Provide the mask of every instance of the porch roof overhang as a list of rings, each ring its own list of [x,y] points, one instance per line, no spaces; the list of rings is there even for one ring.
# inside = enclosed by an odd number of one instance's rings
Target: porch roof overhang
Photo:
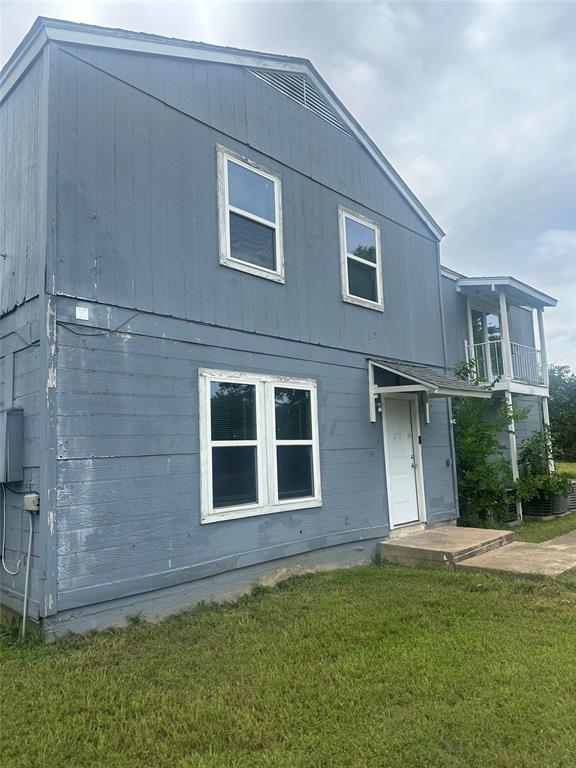
[[[371,403],[376,395],[417,393],[422,392],[427,397],[467,397],[490,398],[492,393],[489,389],[449,375],[429,366],[415,364],[401,363],[391,360],[376,358],[369,358],[369,378]],[[386,385],[375,385],[374,380],[374,367],[396,376],[396,382]]]
[[[484,299],[498,303],[498,293],[503,292],[512,304],[537,308],[554,307],[558,304],[556,299],[521,281],[511,276],[477,277],[460,277],[456,281],[456,290],[463,293],[472,298]]]

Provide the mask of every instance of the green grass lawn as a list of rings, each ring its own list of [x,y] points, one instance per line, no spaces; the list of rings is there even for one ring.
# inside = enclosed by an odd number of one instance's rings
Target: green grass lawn
[[[559,461],[555,463],[556,470],[559,472],[564,472],[568,474],[573,478],[576,479],[576,462],[561,462]]]
[[[575,705],[576,579],[540,583],[440,570],[424,571],[374,566],[298,578],[228,606],[182,615],[158,624],[63,641],[52,646],[1,644],[1,694],[2,767],[199,768],[283,766],[297,768],[572,768],[576,752]]]
[[[527,519],[520,525],[513,528],[517,540],[536,543],[547,540],[576,529],[576,511],[563,516],[549,520]]]

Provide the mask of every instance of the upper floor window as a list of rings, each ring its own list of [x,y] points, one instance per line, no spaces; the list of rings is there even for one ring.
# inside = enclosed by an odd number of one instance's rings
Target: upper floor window
[[[222,147],[218,147],[218,167],[220,262],[225,265],[279,282],[284,282],[284,271],[282,243],[281,185],[279,176],[246,159],[241,157]]]
[[[314,381],[247,373],[203,370],[199,371],[202,498],[202,522],[206,522],[313,507],[321,505],[316,385]]]
[[[359,214],[340,207],[339,212],[342,288],[342,300],[381,311],[383,310],[382,269],[381,264],[380,231],[376,223]]]

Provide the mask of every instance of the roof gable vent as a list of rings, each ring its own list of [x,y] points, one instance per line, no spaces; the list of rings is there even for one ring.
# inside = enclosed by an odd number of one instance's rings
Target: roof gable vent
[[[335,111],[312,82],[306,75],[298,73],[283,72],[265,69],[249,69],[251,73],[328,122],[340,130],[350,135],[350,132]]]

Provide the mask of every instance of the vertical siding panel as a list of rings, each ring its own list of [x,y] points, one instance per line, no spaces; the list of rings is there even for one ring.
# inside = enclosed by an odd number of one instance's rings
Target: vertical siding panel
[[[114,270],[113,259],[107,254],[103,254],[101,259],[97,259],[96,234],[99,229],[96,194],[97,184],[97,106],[96,102],[98,73],[94,68],[80,67],[77,70],[77,126],[76,163],[77,181],[74,186],[76,209],[75,221],[76,229],[74,261],[75,284],[78,289],[84,282],[84,275],[92,275],[92,284],[87,285],[86,298],[95,299],[99,296],[99,284],[101,279],[106,279],[110,269]],[[115,174],[111,181],[116,182]]]
[[[133,223],[135,263],[134,281],[135,289],[135,307],[143,309],[155,307],[154,290],[152,242],[152,174],[151,119],[152,101],[142,94],[136,92],[133,99],[134,119],[132,130],[132,144],[134,156],[134,218]],[[139,66],[147,69],[150,61],[146,58]]]
[[[40,106],[45,54],[41,53],[17,85],[0,106],[0,166],[2,170],[0,185],[0,252],[6,256],[0,258],[0,314],[10,311],[16,306],[38,295],[42,286],[44,257],[41,230],[45,221],[46,203],[41,173],[45,155],[45,143],[41,140],[45,133],[45,126],[38,125],[43,118]]]
[[[78,138],[76,125],[78,117],[76,77],[76,65],[71,58],[63,54],[58,54],[58,75],[57,86],[58,112],[57,120],[58,130],[57,209],[59,210],[57,224],[58,254],[54,257],[55,276],[59,290],[70,295],[79,295],[76,289],[74,264],[70,263],[76,255],[75,230],[76,226],[76,208],[75,181],[77,177],[76,168],[76,157]],[[92,282],[93,275],[91,271],[83,277],[85,282]],[[82,286],[85,292],[88,287]]]
[[[115,248],[111,250],[114,255],[114,274],[117,290],[121,287],[127,298],[130,307],[135,305],[135,271],[137,267],[134,256],[133,215],[134,182],[132,130],[134,90],[126,87],[117,89],[114,130],[115,140],[115,164],[116,182],[114,186],[114,216]]]
[[[123,244],[115,230],[117,184],[118,180],[117,169],[118,156],[115,127],[116,121],[116,89],[108,77],[97,73],[95,86],[97,105],[95,147],[96,164],[95,171],[96,176],[95,189],[95,212],[96,220],[95,257],[90,269],[94,291],[97,296],[106,295],[117,290],[116,275],[116,264],[121,255],[119,251]]]
[[[164,203],[167,183],[165,148],[165,111],[156,102],[152,102],[150,113],[150,144],[151,174],[150,185],[153,199],[151,209],[149,213],[151,220],[152,277],[154,285],[154,310],[162,314],[170,314],[170,301],[167,282],[167,271],[168,267],[165,248],[166,236],[166,211]]]
[[[38,285],[40,255],[42,246],[42,242],[39,236],[41,222],[37,196],[39,192],[35,192],[35,186],[40,187],[40,157],[41,147],[45,146],[40,141],[39,111],[41,80],[43,61],[41,61],[35,75],[35,87],[37,95],[37,105],[30,104],[27,123],[30,151],[26,176],[26,197],[27,201],[26,218],[26,259],[23,278],[23,297],[28,297],[30,285]],[[42,133],[46,128],[42,126]]]

